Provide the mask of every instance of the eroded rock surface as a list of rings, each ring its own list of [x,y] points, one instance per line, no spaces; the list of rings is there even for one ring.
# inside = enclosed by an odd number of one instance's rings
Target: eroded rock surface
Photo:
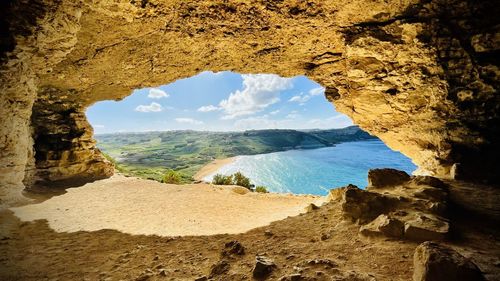
[[[409,180],[410,176],[406,172],[394,169],[387,168],[383,169],[373,169],[369,170],[368,175],[368,183],[367,190],[374,189],[380,187],[385,187],[398,185],[403,183]]]
[[[365,236],[372,237],[382,236],[393,238],[399,238],[417,241],[436,240],[443,240],[449,235],[450,223],[447,217],[448,193],[446,185],[437,178],[417,176],[410,177],[395,170],[388,171],[372,170],[368,175],[377,175],[376,189],[372,187],[368,190],[362,190],[352,185],[344,188],[341,201],[344,217],[360,224],[360,233]],[[385,180],[380,180],[381,176],[385,176]],[[400,181],[403,175],[406,181]],[[395,181],[399,184],[394,185]]]
[[[216,71],[229,70],[245,73],[274,73],[284,76],[305,75],[324,86],[327,98],[365,130],[379,137],[392,148],[400,151],[411,158],[423,171],[442,177],[449,177],[452,165],[460,163],[463,179],[498,180],[498,149],[500,98],[498,94],[499,6],[493,1],[468,1],[450,0],[428,1],[409,0],[401,1],[295,1],[201,1],[167,0],[133,1],[40,0],[32,1],[3,1],[2,27],[8,30],[2,41],[0,75],[0,112],[2,116],[0,127],[0,162],[2,197],[19,194],[26,171],[34,168],[32,134],[38,135],[30,123],[30,116],[44,112],[43,106],[33,107],[34,102],[48,89],[65,96],[65,106],[76,112],[83,112],[86,107],[100,100],[125,98],[133,89],[161,85],[208,70]],[[62,169],[44,166],[44,170],[59,173]],[[74,126],[71,117],[67,123],[58,126]],[[87,127],[86,133],[90,138],[91,130]],[[28,182],[33,173],[26,173]],[[67,176],[71,176],[74,170],[70,169]]]
[[[95,180],[110,177],[114,171],[113,165],[107,161],[95,146],[96,142],[92,137],[93,131],[85,116],[84,109],[66,102],[70,93],[65,95],[46,88],[39,96],[35,104],[31,122],[34,132],[34,149],[36,150],[34,171],[31,178],[25,177],[25,184],[32,185],[53,187],[58,185],[69,186],[77,186]]]
[[[454,250],[446,246],[431,242],[424,242],[416,248],[414,256],[414,268],[413,281],[438,281],[445,280],[468,281],[480,281],[485,280],[480,270],[473,262]]]

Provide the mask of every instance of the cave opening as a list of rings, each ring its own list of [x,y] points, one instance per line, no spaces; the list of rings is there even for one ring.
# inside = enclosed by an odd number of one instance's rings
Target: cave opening
[[[325,88],[304,76],[286,78],[271,74],[243,74],[227,72],[205,72],[158,87],[138,89],[121,101],[105,101],[97,103],[87,109],[86,115],[94,130],[97,146],[121,174],[167,183],[188,184],[195,182],[214,182],[214,175],[219,174],[226,177],[241,172],[250,179],[251,188],[264,187],[266,191],[300,194],[326,195],[331,188],[354,184],[364,188],[367,184],[367,171],[374,168],[396,168],[411,174],[416,168],[411,160],[387,147],[383,142],[355,126],[350,118],[336,111],[334,106],[325,98]]]

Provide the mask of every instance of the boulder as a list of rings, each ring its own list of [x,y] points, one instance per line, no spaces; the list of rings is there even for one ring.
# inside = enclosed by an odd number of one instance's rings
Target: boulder
[[[226,243],[225,242],[225,246],[222,252],[222,256],[240,255],[244,255],[245,253],[245,249],[241,243],[237,241],[231,241]]]
[[[404,237],[413,240],[417,241],[436,240],[441,240],[445,239],[449,232],[449,223],[443,219],[429,215],[424,215],[418,212],[412,219],[406,220],[404,230]]]
[[[342,197],[341,205],[344,216],[351,219],[353,221],[363,224],[367,223],[373,220],[381,214],[391,211],[399,202],[397,198],[391,197],[377,193],[359,189],[357,186],[350,185],[345,188],[345,191]]]
[[[416,248],[414,255],[414,266],[413,281],[441,281],[445,280],[464,281],[476,281],[485,280],[479,268],[469,259],[463,256],[454,250],[448,247],[429,241],[421,244]]]
[[[394,169],[385,168],[383,169],[373,169],[369,170],[368,175],[368,185],[367,189],[373,189],[386,187],[400,185],[410,180],[410,176],[406,172]]]
[[[256,263],[252,273],[253,277],[257,279],[263,279],[267,277],[276,267],[276,265],[273,260],[265,256],[256,256]]]
[[[393,237],[398,238],[403,236],[404,230],[404,223],[397,219],[388,216],[383,213],[374,220],[368,224],[361,227],[360,232],[362,235],[371,237],[378,236],[382,236]]]
[[[223,260],[222,260],[218,262],[214,264],[213,264],[211,268],[209,277],[212,278],[215,276],[220,275],[228,271],[230,266],[230,265],[227,261]]]

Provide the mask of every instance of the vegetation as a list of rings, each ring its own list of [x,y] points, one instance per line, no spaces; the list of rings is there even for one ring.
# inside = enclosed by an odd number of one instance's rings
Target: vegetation
[[[244,187],[252,191],[258,192],[261,193],[268,193],[267,187],[263,186],[257,186],[254,191],[252,188],[253,186],[251,183],[249,178],[245,176],[240,172],[236,172],[235,174],[226,176],[221,174],[217,174],[213,176],[212,184],[219,185],[236,185]]]
[[[255,192],[262,193],[268,193],[268,191],[266,187],[264,186],[258,186],[255,188]]]
[[[233,184],[244,187],[250,189],[251,187],[250,179],[242,174],[241,172],[236,172],[238,173],[233,174]]]
[[[209,163],[214,159],[230,157],[240,155],[250,155],[295,149],[316,148],[331,146],[341,142],[374,139],[370,135],[354,126],[341,129],[299,131],[293,130],[256,130],[241,132],[210,132],[188,131],[149,132],[139,133],[124,133],[97,135],[98,146],[114,164],[121,173],[133,176],[161,181],[169,170],[174,170],[180,175],[180,183],[192,183],[192,176],[203,166]]]
[[[165,175],[164,174],[163,181],[164,183],[173,184],[177,184],[181,183],[181,176],[179,173],[175,171],[170,169],[170,171],[169,169]]]
[[[213,179],[212,180],[212,184],[219,185],[236,185],[244,187],[252,191],[252,185],[249,178],[245,176],[240,172],[237,172],[232,175],[224,176],[226,175],[218,174],[214,175]]]
[[[233,175],[225,176],[221,174],[217,174],[213,176],[212,183],[216,185],[232,185],[233,183]]]

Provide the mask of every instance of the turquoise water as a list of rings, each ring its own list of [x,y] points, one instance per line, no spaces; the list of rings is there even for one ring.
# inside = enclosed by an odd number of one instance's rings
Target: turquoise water
[[[351,183],[363,188],[367,185],[367,173],[370,168],[393,168],[405,171],[411,174],[417,167],[405,156],[388,148],[384,143],[378,140],[367,141],[351,142],[339,144],[334,147],[304,150],[294,150],[249,156],[240,156],[232,163],[222,167],[216,172],[227,175],[239,171],[250,178],[255,185],[264,185],[272,192],[289,192],[297,194],[307,194],[326,195],[330,189],[347,185]],[[209,175],[204,180],[210,181],[213,175]]]

